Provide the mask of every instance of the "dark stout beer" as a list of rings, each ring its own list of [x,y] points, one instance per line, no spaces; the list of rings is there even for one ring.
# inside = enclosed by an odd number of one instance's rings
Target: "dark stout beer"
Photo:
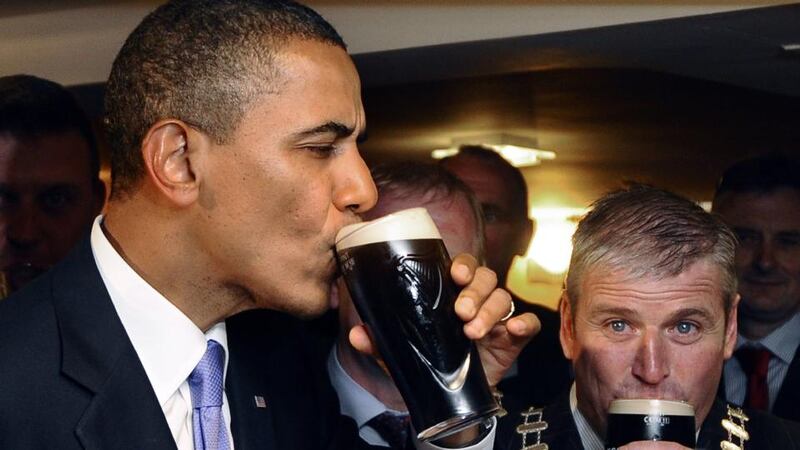
[[[650,399],[626,399],[612,401],[609,410],[606,443],[606,449],[612,450],[634,441],[666,441],[678,443],[689,448],[695,448],[695,423],[694,408],[689,404],[685,402]]]
[[[359,314],[368,327],[409,410],[413,426],[421,440],[437,439],[462,429],[494,415],[499,407],[490,392],[475,345],[463,333],[463,323],[456,315],[454,305],[459,290],[450,277],[450,260],[438,231],[425,208],[415,208],[389,215],[371,222],[352,225],[342,229],[336,239],[337,256],[342,273]]]

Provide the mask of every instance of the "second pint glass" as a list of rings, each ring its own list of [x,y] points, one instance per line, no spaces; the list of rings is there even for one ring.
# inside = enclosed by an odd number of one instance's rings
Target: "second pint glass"
[[[408,408],[418,439],[425,441],[440,438],[493,416],[500,408],[491,394],[475,345],[463,334],[463,322],[455,313],[454,303],[459,291],[450,278],[450,260],[437,228],[424,207],[401,211],[372,221],[344,227],[336,237],[336,247],[338,262],[349,291],[360,316],[367,325],[388,368]]]

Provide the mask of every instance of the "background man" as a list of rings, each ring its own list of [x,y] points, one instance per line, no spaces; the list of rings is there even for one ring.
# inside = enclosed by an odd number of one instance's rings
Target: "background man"
[[[767,156],[739,162],[725,172],[717,189],[712,208],[735,232],[739,241],[736,254],[736,267],[741,297],[738,316],[739,324],[736,357],[726,362],[721,388],[729,402],[769,411],[778,416],[800,421],[800,358],[796,357],[800,338],[800,175],[800,163],[783,157]]]
[[[378,190],[378,202],[374,208],[364,214],[366,221],[408,208],[425,207],[438,227],[449,254],[470,253],[481,259],[483,254],[483,224],[479,206],[470,189],[454,176],[439,166],[409,162],[378,166],[371,171]],[[371,444],[403,449],[407,440],[408,427],[392,428],[386,425],[387,421],[407,422],[408,413],[404,402],[390,376],[374,359],[355,350],[348,342],[348,331],[361,322],[345,286],[341,282],[338,290],[339,310],[339,334],[335,345],[328,358],[328,373],[340,399],[342,413],[354,419],[358,426],[361,437]],[[500,378],[489,373],[491,385],[495,385]]]
[[[64,261],[0,307],[0,448],[120,449],[125,448],[170,449],[284,449],[357,448],[347,435],[349,419],[339,423],[337,403],[323,374],[307,354],[301,326],[284,313],[304,317],[322,313],[329,304],[330,287],[336,273],[332,241],[339,229],[375,204],[375,188],[355,143],[365,127],[358,75],[338,33],[314,11],[290,1],[227,0],[175,0],[156,9],[130,34],[113,65],[106,92],[106,120],[112,152],[112,191],[106,215],[95,220],[91,234]],[[513,352],[536,330],[532,314],[494,326],[511,308],[507,293],[495,289],[494,274],[467,255],[456,260],[451,275],[464,286],[455,307],[468,336],[488,346],[499,345]],[[367,352],[373,349],[364,328],[350,332],[352,345]],[[502,343],[492,338],[500,330],[507,332]]]
[[[534,223],[528,215],[527,185],[520,171],[505,160],[497,153],[487,148],[479,146],[462,146],[457,154],[440,161],[444,168],[454,174],[472,189],[481,205],[485,223],[487,265],[497,273],[499,286],[505,287],[509,270],[515,256],[525,254],[534,232]]]
[[[534,232],[534,221],[528,217],[527,185],[521,172],[496,152],[481,146],[462,146],[456,155],[442,160],[441,164],[471,188],[481,205],[485,223],[487,265],[497,273],[500,286],[506,286],[507,275],[515,256],[525,254]],[[561,351],[558,337],[559,319],[557,313],[545,307],[527,302],[516,297],[512,294],[516,310],[535,313],[541,321],[541,331],[519,356],[516,366],[500,384],[499,388],[504,394],[503,403],[512,409],[534,404],[546,405],[568,386],[572,377],[569,364]]]
[[[531,410],[526,422],[541,420],[550,424],[540,436],[530,432],[524,437],[527,446],[540,440],[554,449],[602,449],[608,409],[611,401],[618,398],[656,398],[685,401],[695,408],[696,426],[700,429],[697,448],[719,448],[722,440],[741,446],[742,439],[729,435],[720,422],[729,414],[724,403],[715,400],[716,387],[721,375],[723,363],[733,352],[737,332],[736,309],[738,299],[734,266],[735,236],[721,221],[692,202],[662,190],[644,186],[634,186],[603,196],[580,222],[573,238],[574,247],[564,297],[561,303],[561,340],[564,353],[574,364],[575,382],[569,393],[544,410]],[[744,425],[750,436],[745,448],[797,448],[797,425],[761,413],[746,411],[750,419]],[[675,449],[675,444],[645,444],[630,444],[624,448],[654,447]],[[520,448],[523,437],[511,429],[514,439],[509,448]]]
[[[90,122],[73,97],[66,89],[56,83],[29,75],[0,76],[0,268],[10,291],[15,291],[62,259],[68,252],[91,227],[92,220],[101,211],[105,198],[105,186],[99,178],[99,155]]]

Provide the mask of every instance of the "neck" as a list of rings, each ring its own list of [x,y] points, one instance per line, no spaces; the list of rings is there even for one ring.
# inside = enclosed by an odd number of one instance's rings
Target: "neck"
[[[158,211],[152,211],[153,206],[133,198],[110,203],[103,224],[104,233],[112,245],[131,268],[149,284],[173,304],[204,332],[215,324],[236,313],[252,307],[252,300],[246,292],[214,278],[214,272],[197,245],[192,245],[186,236],[186,228],[181,223]]]
[[[760,340],[768,336],[794,317],[797,313],[797,311],[784,315],[775,321],[763,320],[762,318],[750,316],[745,309],[740,306],[738,317],[738,333],[750,340]]]
[[[344,335],[340,334],[337,344],[337,356],[342,367],[353,380],[369,392],[388,408],[398,411],[407,411],[407,408],[397,388],[389,375],[377,362],[374,358],[360,353],[351,346]]]

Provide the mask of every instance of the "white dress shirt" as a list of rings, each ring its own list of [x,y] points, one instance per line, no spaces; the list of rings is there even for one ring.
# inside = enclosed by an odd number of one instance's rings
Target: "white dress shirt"
[[[94,222],[91,233],[91,245],[96,264],[118,315],[151,384],[179,450],[194,450],[191,395],[187,379],[205,352],[208,338],[217,341],[225,350],[225,376],[227,372],[228,353],[225,323],[218,323],[204,333],[185,315],[130,267],[110,243],[101,227],[103,217],[99,216]],[[230,411],[226,395],[223,391],[223,414],[230,439]],[[233,449],[232,438],[229,447]]]
[[[767,373],[767,381],[769,392],[769,410],[772,410],[783,382],[800,343],[800,313],[796,313],[793,317],[760,341],[752,341],[739,334],[737,340],[736,349],[746,345],[759,344],[772,352]],[[736,356],[725,362],[724,373],[725,393],[728,401],[741,405],[745,399],[747,387],[747,378]]]
[[[570,409],[578,431],[584,450],[604,450],[605,448],[603,441],[579,410],[577,406],[576,387],[574,382],[570,390],[569,399]]]
[[[340,403],[340,410],[343,415],[353,418],[357,424],[360,438],[371,445],[388,447],[387,442],[371,427],[366,424],[372,418],[386,411],[397,412],[388,408],[378,399],[352,379],[341,365],[338,359],[337,350],[337,345],[334,345],[329,355],[327,367],[331,382],[338,395]],[[471,446],[458,448],[460,450],[491,450],[494,444],[496,429],[496,419],[492,418],[492,429],[483,440]],[[414,437],[414,446],[419,450],[441,450],[446,449],[429,443],[420,442]]]

